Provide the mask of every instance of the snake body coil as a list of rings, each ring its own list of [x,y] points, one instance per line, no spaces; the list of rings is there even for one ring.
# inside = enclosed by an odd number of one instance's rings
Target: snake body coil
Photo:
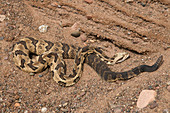
[[[87,46],[82,48],[67,44],[58,42],[54,43],[45,40],[37,39],[31,37],[27,37],[22,39],[14,45],[13,52],[13,59],[15,63],[16,66],[20,69],[26,72],[31,72],[35,73],[40,72],[47,68],[47,66],[50,66],[52,74],[53,74],[53,78],[59,85],[64,86],[70,86],[75,84],[80,78],[82,74],[83,68],[83,64],[86,63],[92,67],[103,79],[110,82],[118,80],[126,80],[138,75],[143,72],[152,72],[158,69],[163,62],[163,56],[160,56],[156,62],[156,63],[151,66],[145,65],[141,65],[134,68],[128,71],[122,72],[112,72],[108,66],[107,67],[107,62],[112,62],[113,59],[106,56],[100,48],[91,47]],[[74,67],[71,75],[66,75],[66,65],[63,59],[74,59]]]

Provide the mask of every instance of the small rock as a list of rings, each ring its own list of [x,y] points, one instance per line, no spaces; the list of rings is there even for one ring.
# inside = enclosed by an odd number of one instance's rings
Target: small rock
[[[169,113],[169,110],[168,109],[164,109],[163,112],[164,113]]]
[[[150,103],[150,109],[153,109],[159,105],[155,102],[157,101],[154,101]]]
[[[64,107],[68,105],[69,104],[66,102],[61,105]]]
[[[168,84],[166,85],[170,85],[170,81],[166,83]]]
[[[9,29],[12,30],[14,29],[14,26],[8,26]]]
[[[0,40],[3,40],[4,38],[5,37],[0,37]]]
[[[141,3],[141,4],[144,8],[146,5],[145,3]]]
[[[131,3],[135,0],[125,0],[126,3]]]
[[[93,3],[93,0],[84,0],[86,3],[91,4]]]
[[[0,20],[1,22],[5,20],[6,16],[4,15],[0,15]]]
[[[170,93],[170,84],[168,87],[167,85],[167,89]]]
[[[28,110],[25,110],[24,113],[28,113]]]
[[[42,73],[41,75],[40,73],[39,77],[43,77]]]
[[[42,113],[45,113],[47,110],[46,106],[45,108],[44,106],[41,110]]]
[[[0,98],[0,103],[4,101],[2,100],[4,99]]]
[[[29,73],[30,76],[34,76],[36,74],[34,73]]]
[[[92,19],[92,16],[90,15],[88,15],[86,16],[88,20]]]
[[[14,106],[16,107],[20,107],[20,104],[19,103],[15,103]]]
[[[8,56],[6,56],[5,55],[4,60],[8,60]]]
[[[40,27],[38,28],[40,32],[47,32],[48,25],[40,25],[42,26],[38,26]]]
[[[156,92],[153,90],[142,90],[142,92],[141,92],[137,101],[137,106],[138,108],[142,108],[146,107],[149,103],[154,101],[156,96]]]
[[[46,95],[49,95],[51,92],[51,90],[47,90]]]
[[[80,32],[78,31],[74,31],[70,34],[75,37],[79,37],[80,36]]]
[[[83,42],[87,41],[87,36],[84,34],[83,33],[80,37]]]
[[[63,6],[59,5],[58,4],[58,8],[61,8]]]

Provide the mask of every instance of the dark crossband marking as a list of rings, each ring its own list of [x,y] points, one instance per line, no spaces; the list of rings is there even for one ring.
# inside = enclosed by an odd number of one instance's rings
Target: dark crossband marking
[[[47,61],[43,60],[42,55],[40,55],[38,61],[43,64],[47,63],[45,62]]]
[[[23,45],[25,49],[28,49],[26,45],[26,42],[24,41],[20,41],[16,43],[19,44]]]
[[[52,48],[54,44],[52,42],[48,41],[45,40],[45,41],[48,45],[44,48],[46,48],[46,51],[48,51]]]
[[[70,48],[68,44],[62,44],[62,49],[64,52],[62,54],[63,58],[66,58],[64,59],[69,58],[69,56],[68,52]]]
[[[37,66],[36,68],[33,64],[33,61],[32,61],[28,64],[27,64],[31,69],[35,71],[35,70],[39,68]]]
[[[26,67],[24,66],[25,60],[23,59],[22,58],[20,67],[22,68]]]
[[[54,62],[56,62],[58,58],[58,54],[56,53],[52,52],[46,56],[49,58],[51,58],[52,56],[56,57],[54,59]]]
[[[34,52],[36,53],[36,48],[37,46],[36,45],[38,42],[39,41],[31,37],[25,37],[31,40],[33,45],[35,48]]]
[[[27,56],[27,54],[20,50],[16,50],[15,53],[16,57],[18,55],[22,55]]]

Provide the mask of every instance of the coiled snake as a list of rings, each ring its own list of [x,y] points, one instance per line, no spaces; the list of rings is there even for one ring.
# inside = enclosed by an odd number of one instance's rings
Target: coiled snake
[[[158,69],[163,62],[163,56],[160,56],[156,62],[156,63],[151,66],[145,65],[141,65],[134,68],[128,71],[122,72],[115,72],[111,71],[109,67],[107,66],[107,62],[113,62],[113,58],[110,58],[106,56],[103,52],[101,48],[97,47],[93,47],[87,46],[82,48],[67,44],[58,42],[54,43],[45,40],[37,39],[31,37],[27,37],[22,39],[14,45],[13,52],[13,59],[15,63],[16,66],[23,71],[27,72],[31,72],[35,73],[40,72],[47,68],[47,66],[50,66],[52,75],[53,75],[53,78],[59,85],[64,86],[70,86],[75,84],[80,78],[82,74],[83,68],[83,64],[86,63],[92,67],[101,77],[102,78],[107,81],[110,82],[118,80],[126,80],[131,78],[143,72],[152,72]],[[74,59],[74,67],[72,72],[70,75],[66,75],[66,65],[63,59]]]

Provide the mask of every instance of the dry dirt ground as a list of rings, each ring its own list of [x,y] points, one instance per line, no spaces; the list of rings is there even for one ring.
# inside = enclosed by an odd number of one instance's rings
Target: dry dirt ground
[[[89,113],[111,113],[120,110],[125,113],[162,113],[169,108],[170,93],[167,89],[170,79],[170,25],[170,13],[169,8],[170,4],[170,0],[93,0],[89,3],[82,0],[28,0],[23,1],[19,0],[0,0],[0,15],[5,15],[6,19],[0,22],[0,113],[6,113],[11,112],[15,113],[20,112],[36,113],[40,112],[43,107],[46,107],[48,113],[54,112]],[[86,65],[84,67],[83,75],[78,83],[71,87],[61,87],[57,85],[50,75],[51,74],[45,72],[31,76],[27,73],[21,71],[15,66],[11,56],[12,45],[25,36],[29,36],[48,40],[53,42],[58,41],[80,46],[93,45],[105,48],[107,56],[112,56],[116,53],[121,52],[127,52],[130,54],[130,58],[123,62],[109,67],[114,71],[125,71],[142,64],[152,65],[162,53],[164,59],[164,63],[157,71],[150,73],[143,73],[136,77],[126,81],[119,81],[112,83],[108,83],[101,79],[97,74],[90,66]],[[157,105],[153,107],[148,106],[142,109],[137,108],[136,103],[140,92],[145,89],[152,89],[157,92],[156,101]],[[44,33],[40,33],[38,29],[39,25],[48,25],[48,31]],[[70,35],[73,31],[79,29],[81,34],[80,37],[76,38]],[[71,68],[73,60],[67,60],[69,72],[73,69]]]

